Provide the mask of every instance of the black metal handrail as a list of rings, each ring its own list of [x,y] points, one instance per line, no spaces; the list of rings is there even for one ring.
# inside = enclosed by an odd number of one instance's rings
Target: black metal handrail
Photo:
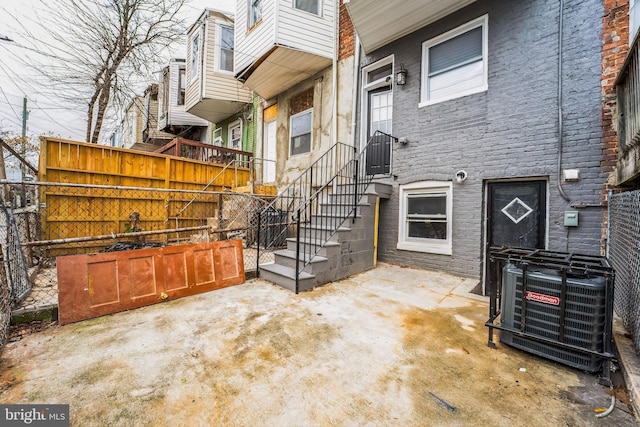
[[[258,222],[257,269],[258,273],[260,259],[259,252],[261,248],[266,250],[285,246],[287,238],[295,236],[296,214],[299,210],[314,193],[316,188],[320,187],[334,175],[336,170],[342,167],[353,159],[355,155],[355,147],[343,143],[337,142],[315,161],[297,178],[274,198],[271,203],[258,214]]]
[[[259,254],[260,246],[266,249],[284,245],[288,237],[296,237],[296,257],[295,280],[297,294],[300,274],[311,261],[339,230],[347,219],[352,217],[355,222],[358,204],[376,173],[370,173],[366,164],[367,155],[373,150],[385,149],[381,139],[389,143],[395,137],[379,131],[370,139],[362,151],[356,156],[354,147],[338,143],[306,170],[266,208],[260,214],[258,220],[258,260],[257,271],[259,271]],[[323,169],[324,163],[336,157],[336,162],[332,169]],[[348,147],[345,153],[340,152],[344,147]],[[329,170],[336,171],[332,174],[325,173]],[[305,254],[301,257],[302,248]]]

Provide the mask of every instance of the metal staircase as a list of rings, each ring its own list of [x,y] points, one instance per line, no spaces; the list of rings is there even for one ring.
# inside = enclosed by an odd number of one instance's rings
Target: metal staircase
[[[394,137],[378,131],[359,154],[353,147],[338,142],[307,169],[289,186],[276,197],[258,216],[258,258],[257,275],[297,293],[322,284],[349,276],[374,267],[374,221],[377,197],[388,198],[392,189],[389,184],[373,182],[373,178],[384,170],[389,171],[389,157],[386,153]],[[274,261],[260,264],[261,252],[272,251]]]

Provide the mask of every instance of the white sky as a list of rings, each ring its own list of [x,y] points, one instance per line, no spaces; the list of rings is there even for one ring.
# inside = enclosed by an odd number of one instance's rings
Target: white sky
[[[81,141],[85,139],[86,127],[86,101],[80,101],[77,106],[70,109],[61,103],[60,100],[44,94],[43,85],[45,84],[34,69],[21,63],[17,58],[31,54],[19,45],[32,45],[28,40],[24,40],[24,26],[37,37],[43,34],[34,18],[37,14],[46,14],[48,8],[55,5],[56,0],[0,0],[0,37],[10,37],[15,43],[0,40],[0,131],[9,131],[12,136],[20,136],[22,131],[22,108],[24,95],[28,98],[28,108],[27,135],[32,137],[44,134],[51,134],[65,138]],[[194,22],[206,7],[233,12],[236,0],[188,0],[184,10],[185,18],[188,25]],[[174,47],[173,56],[186,57],[186,47]]]

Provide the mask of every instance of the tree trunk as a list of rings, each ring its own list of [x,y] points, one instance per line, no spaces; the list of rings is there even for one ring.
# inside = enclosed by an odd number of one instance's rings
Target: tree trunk
[[[98,102],[98,108],[96,116],[96,122],[95,126],[93,130],[93,135],[91,141],[93,143],[98,143],[105,112],[109,102],[110,94],[109,88],[106,90],[102,90]]]

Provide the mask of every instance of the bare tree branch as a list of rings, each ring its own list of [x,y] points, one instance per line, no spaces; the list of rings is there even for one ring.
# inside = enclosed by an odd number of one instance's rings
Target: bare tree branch
[[[113,111],[123,111],[126,105],[115,105],[125,103],[133,97],[132,89],[147,84],[152,78],[152,72],[160,68],[167,59],[163,56],[171,45],[183,40],[185,29],[184,22],[177,16],[187,0],[58,0],[51,2],[41,0],[42,4],[50,6],[50,13],[39,17],[41,24],[47,31],[47,40],[38,39],[31,34],[31,46],[26,47],[39,52],[37,69],[49,82],[49,88],[59,99],[76,104],[83,102],[87,108],[87,142],[98,143],[105,119],[113,119]]]

